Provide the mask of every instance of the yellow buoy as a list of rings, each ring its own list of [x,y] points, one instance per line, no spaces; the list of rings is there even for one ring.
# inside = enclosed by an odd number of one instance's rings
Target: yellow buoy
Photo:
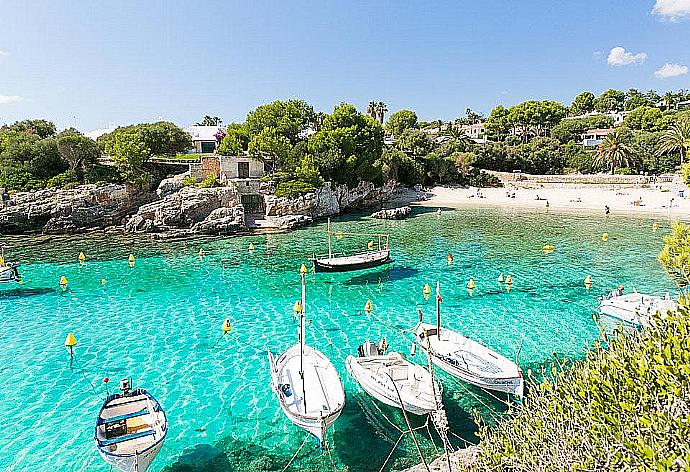
[[[77,345],[77,341],[73,333],[71,331],[66,337],[65,342],[65,346],[71,348]]]
[[[59,281],[59,283],[64,289],[68,284],[68,282],[65,276],[62,276]]]
[[[78,257],[80,263],[83,263],[85,261],[86,257],[84,253],[82,252],[81,251]]]
[[[470,278],[467,284],[467,288],[471,290],[475,288],[476,288],[475,282],[474,282],[473,278]]]
[[[1,255],[0,257],[0,266],[4,266],[5,264],[4,258]]]
[[[250,242],[249,247],[248,246],[249,251],[254,251],[255,247],[254,247],[253,243]]]
[[[590,275],[587,275],[584,280],[584,282],[585,286],[589,285],[591,286],[593,282],[592,283],[592,279]]]
[[[498,278],[498,282],[501,283],[505,282],[504,281],[504,278],[503,273],[501,273]]]
[[[296,313],[300,313],[302,309],[302,306],[300,301],[296,301],[293,307],[293,311]]]
[[[604,233],[603,233],[601,237],[602,241],[607,242],[609,238],[609,234],[606,232]]]
[[[134,254],[130,254],[128,258],[128,262],[130,263],[134,263],[135,261],[135,257],[132,255]]]
[[[423,294],[428,295],[431,293],[431,289],[429,285],[430,284],[425,284],[425,286],[423,288]]]
[[[335,233],[335,235],[337,239],[341,239],[344,235],[345,234],[341,231],[339,231]]]
[[[364,311],[368,313],[370,313],[373,309],[373,308],[372,304],[370,300],[367,300],[367,301],[364,307]]]
[[[374,242],[373,241],[369,241],[367,245],[368,250],[373,250],[374,246]]]
[[[511,275],[508,275],[505,279],[506,286],[507,285],[512,285],[513,283],[513,279]]]
[[[652,226],[653,231],[657,231],[659,229],[659,225],[658,223],[654,223]]]
[[[226,318],[223,322],[221,328],[224,334],[225,334],[231,330],[232,328],[232,326],[229,318]]]
[[[104,285],[107,283],[107,280],[103,278],[102,280],[101,278],[101,284]]]
[[[198,252],[198,256],[202,258],[205,256],[205,252],[202,247]]]
[[[543,251],[546,252],[551,252],[555,250],[555,246],[551,245],[544,245],[543,247]]]
[[[307,273],[307,269],[305,264],[301,264],[300,270],[300,274],[305,274]]]

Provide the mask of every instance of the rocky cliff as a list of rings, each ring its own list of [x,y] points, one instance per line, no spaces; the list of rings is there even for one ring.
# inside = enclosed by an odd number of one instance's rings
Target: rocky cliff
[[[139,206],[156,198],[155,194],[142,187],[117,184],[98,186],[91,183],[68,190],[45,189],[33,192],[22,192],[9,196],[5,194],[0,201],[0,233],[14,234],[28,232],[41,232],[49,234],[74,233],[121,224],[123,217],[136,210]]]

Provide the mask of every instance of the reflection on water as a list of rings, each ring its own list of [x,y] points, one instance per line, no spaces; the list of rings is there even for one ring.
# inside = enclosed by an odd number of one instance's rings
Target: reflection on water
[[[266,349],[279,353],[297,341],[292,305],[300,295],[298,267],[314,253],[325,252],[325,222],[289,233],[228,238],[208,238],[160,242],[132,235],[10,237],[8,259],[22,263],[23,285],[0,285],[0,340],[0,398],[22,400],[0,402],[0,424],[13,426],[0,429],[0,469],[42,471],[108,470],[92,445],[93,423],[106,389],[101,378],[131,376],[160,400],[168,415],[171,432],[151,471],[282,470],[304,439],[304,433],[286,419],[270,391]],[[484,209],[423,213],[402,221],[383,221],[360,217],[334,219],[335,230],[391,234],[393,265],[362,272],[337,274],[307,274],[307,342],[328,354],[342,377],[347,397],[346,408],[329,435],[333,462],[352,471],[378,470],[398,437],[397,429],[405,424],[400,412],[369,399],[347,373],[343,362],[365,340],[386,336],[392,349],[409,354],[418,307],[427,320],[435,319],[435,296],[423,297],[422,286],[441,281],[443,324],[514,358],[520,346],[519,365],[536,374],[563,358],[580,358],[599,333],[592,319],[599,295],[622,283],[650,292],[673,290],[674,285],[655,261],[663,234],[650,231],[652,221],[632,221],[624,217],[592,217]],[[490,395],[439,373],[455,446],[475,440],[474,410],[491,423],[504,407]],[[290,470],[332,470],[329,455],[308,441]],[[419,461],[410,438],[403,439],[391,459],[388,470],[400,470]],[[365,251],[368,239],[349,236],[333,240],[334,251]],[[427,457],[439,450],[439,440],[422,429],[418,439]],[[78,340],[73,369],[63,343],[67,332],[74,332]],[[230,317],[233,329],[224,337],[219,326]],[[497,283],[500,274],[513,276],[513,286]],[[373,302],[374,312],[367,316],[362,309],[367,299]],[[65,275],[70,290],[62,293],[57,283]],[[595,281],[589,293],[582,284],[587,274]],[[426,357],[418,350],[412,360],[426,365]],[[543,244],[557,246],[553,253],[544,254]],[[137,258],[132,269],[126,260],[130,252]],[[477,285],[471,294],[466,285],[471,277]],[[77,262],[80,251],[88,256],[84,265]],[[601,242],[602,231],[610,233],[609,242]],[[425,419],[413,417],[415,426],[423,426]],[[453,264],[447,264],[447,253],[454,254]]]

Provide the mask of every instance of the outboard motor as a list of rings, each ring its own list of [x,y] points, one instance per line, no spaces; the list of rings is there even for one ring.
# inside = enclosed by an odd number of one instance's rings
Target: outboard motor
[[[121,379],[120,382],[120,389],[122,392],[123,396],[127,396],[130,394],[131,390],[131,379],[127,378],[125,379]]]

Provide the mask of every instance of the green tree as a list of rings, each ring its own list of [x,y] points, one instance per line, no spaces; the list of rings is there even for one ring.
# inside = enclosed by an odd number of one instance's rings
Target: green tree
[[[504,106],[499,105],[493,108],[488,117],[485,124],[485,128],[490,139],[496,141],[503,141],[510,133],[512,127],[508,118],[509,112]]]
[[[387,105],[383,102],[381,101],[377,103],[376,108],[376,113],[379,121],[383,126],[385,114],[389,111],[388,110]]]
[[[679,151],[680,155],[680,164],[683,165],[685,156],[687,151],[690,146],[690,119],[680,119],[667,131],[661,136],[660,142],[659,153],[664,153],[668,152]]]
[[[398,138],[405,130],[415,128],[417,123],[417,116],[415,112],[408,110],[399,110],[390,116],[385,125],[385,131]]]
[[[397,139],[395,145],[398,149],[414,157],[422,157],[431,152],[434,146],[432,140],[426,132],[418,129],[405,129]]]
[[[612,117],[605,115],[593,115],[581,118],[566,118],[560,121],[551,131],[550,136],[557,139],[562,143],[566,143],[570,141],[581,141],[581,135],[590,129],[609,128],[613,126],[614,121]]]
[[[222,119],[216,116],[205,115],[201,121],[197,123],[196,122],[196,126],[220,126],[222,123]]]
[[[97,142],[105,149],[113,147],[118,135],[123,134],[136,134],[143,145],[153,155],[173,155],[177,153],[182,152],[190,148],[192,144],[190,135],[174,124],[170,122],[161,121],[154,123],[146,123],[117,128],[117,129],[98,138]]]
[[[594,100],[594,106],[596,110],[601,113],[605,113],[624,110],[625,93],[622,91],[613,89],[609,89],[604,92]]]
[[[634,130],[653,131],[658,131],[663,125],[661,121],[662,119],[662,112],[657,108],[644,105],[638,107],[631,111],[624,119],[625,125],[629,128]]]
[[[9,126],[9,129],[35,135],[42,139],[56,135],[56,129],[55,124],[47,120],[39,119],[34,120],[29,120],[19,121]]]
[[[67,134],[57,138],[57,145],[60,156],[66,161],[69,166],[69,171],[74,174],[79,182],[83,181],[84,175],[92,169],[96,165],[100,156],[100,148],[94,140],[80,135]]]
[[[672,226],[670,234],[664,237],[664,246],[658,258],[663,267],[683,285],[690,285],[690,226],[681,222],[675,222]]]
[[[636,89],[632,88],[628,90],[625,96],[625,101],[624,106],[626,111],[630,111],[642,106],[652,106],[656,103],[651,103],[646,95]]]
[[[595,97],[593,93],[588,91],[584,91],[576,96],[572,103],[570,107],[570,114],[574,116],[582,115],[588,113],[592,112],[594,109],[594,103]]]
[[[248,114],[246,124],[250,139],[259,134],[266,128],[271,128],[280,135],[288,139],[293,146],[302,139],[305,132],[314,127],[315,114],[312,106],[301,100],[289,100],[287,101],[275,101],[269,104],[259,106],[253,111]]]
[[[264,127],[261,132],[252,137],[248,145],[248,149],[250,154],[261,158],[271,160],[274,164],[274,168],[281,169],[288,167],[293,167],[288,164],[288,158],[292,147],[289,139],[280,133],[277,129],[269,127]]]
[[[242,154],[243,152],[248,150],[249,140],[249,133],[247,128],[244,124],[232,123],[227,127],[225,136],[218,147],[217,152],[222,155],[228,155],[230,156]]]
[[[605,168],[610,168],[612,175],[617,167],[627,167],[631,163],[632,151],[622,131],[617,130],[608,134],[604,140],[597,148],[597,156],[595,160],[595,164]]]
[[[548,100],[536,101],[532,99],[509,108],[507,117],[508,121],[516,132],[521,136],[525,142],[532,136],[546,136],[549,130],[561,121],[566,115],[566,108],[561,104],[557,102]]]
[[[127,181],[132,183],[140,181],[146,175],[143,171],[143,165],[151,155],[151,151],[145,144],[138,133],[134,132],[120,132],[115,135],[115,139],[107,141],[106,146],[106,151],[111,157],[118,171]]]

